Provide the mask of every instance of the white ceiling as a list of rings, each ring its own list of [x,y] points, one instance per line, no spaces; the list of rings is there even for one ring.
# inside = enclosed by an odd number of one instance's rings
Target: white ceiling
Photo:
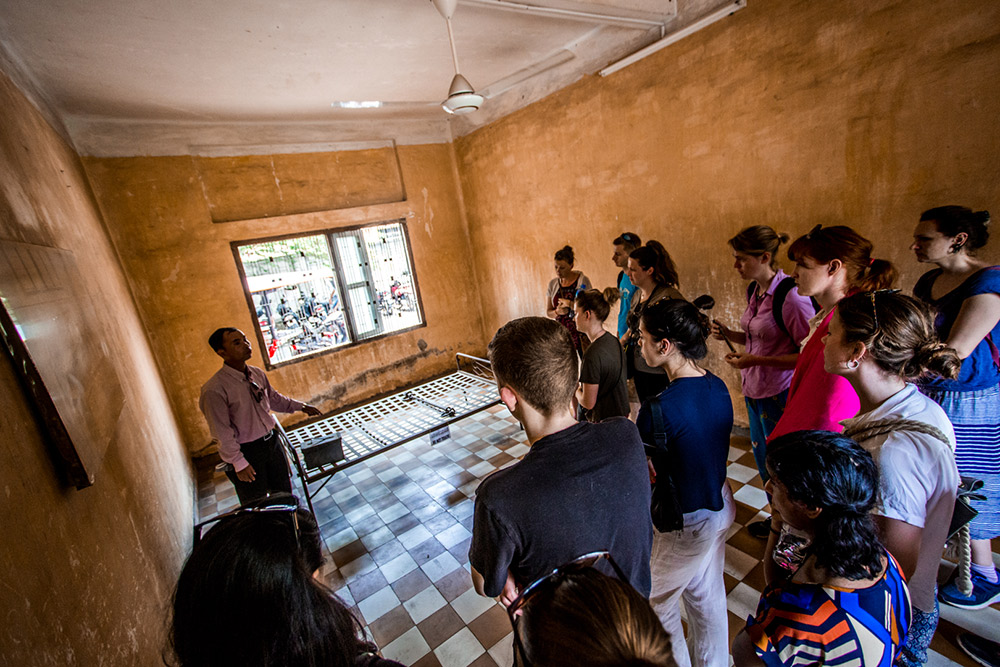
[[[79,149],[90,154],[177,152],[177,146],[156,146],[165,141],[190,145],[244,144],[254,136],[259,143],[314,142],[317,134],[329,141],[332,127],[342,128],[339,138],[353,140],[392,138],[419,141],[465,133],[590,74],[725,4],[726,0],[461,0],[452,20],[461,72],[488,98],[482,110],[459,120],[439,108],[454,74],[445,21],[427,0],[7,0],[0,4],[0,45],[64,123]],[[340,109],[336,103],[351,101],[382,101],[381,109]]]

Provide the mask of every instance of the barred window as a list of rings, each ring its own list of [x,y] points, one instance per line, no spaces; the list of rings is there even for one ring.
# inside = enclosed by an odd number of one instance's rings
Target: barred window
[[[400,221],[287,237],[232,243],[233,247],[268,368],[424,325],[405,223]]]

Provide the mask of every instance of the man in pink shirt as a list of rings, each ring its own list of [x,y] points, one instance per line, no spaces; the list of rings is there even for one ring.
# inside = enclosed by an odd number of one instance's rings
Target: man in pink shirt
[[[201,389],[200,407],[217,442],[221,458],[231,466],[226,473],[235,488],[241,504],[245,505],[272,492],[292,492],[288,465],[275,430],[276,422],[270,410],[289,413],[299,411],[311,416],[322,414],[315,407],[286,397],[273,389],[263,371],[246,363],[252,355],[252,348],[244,333],[239,329],[227,327],[216,330],[209,338],[209,346],[225,361],[222,367]]]

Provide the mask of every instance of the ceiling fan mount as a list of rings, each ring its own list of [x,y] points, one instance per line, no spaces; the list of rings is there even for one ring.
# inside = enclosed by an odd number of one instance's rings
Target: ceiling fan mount
[[[441,106],[446,112],[458,115],[470,113],[478,110],[484,101],[484,97],[476,92],[470,83],[460,72],[451,22],[452,17],[457,6],[457,0],[431,0],[433,5],[446,21],[451,49],[455,74],[450,85],[448,97],[442,102]]]

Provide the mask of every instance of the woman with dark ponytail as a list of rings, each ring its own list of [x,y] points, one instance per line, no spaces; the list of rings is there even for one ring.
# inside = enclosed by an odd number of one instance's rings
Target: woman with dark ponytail
[[[631,281],[636,288],[631,299],[627,321],[629,329],[622,341],[625,346],[629,365],[629,376],[633,379],[638,398],[641,403],[660,393],[669,383],[663,369],[648,366],[639,350],[639,321],[645,307],[662,299],[684,299],[678,288],[679,280],[674,262],[662,244],[653,239],[630,253],[626,270]]]
[[[891,288],[895,278],[895,269],[888,261],[872,258],[873,244],[848,226],[823,227],[818,224],[812,231],[793,242],[788,251],[789,256],[795,263],[794,275],[800,295],[815,298],[821,309],[809,322],[811,331],[801,343],[801,349],[790,384],[785,410],[767,440],[798,430],[813,430],[842,431],[841,421],[854,416],[860,409],[857,394],[846,380],[824,370],[822,340],[839,301],[846,296],[857,292]]]
[[[936,579],[943,545],[947,538],[960,480],[954,457],[955,441],[953,428],[942,408],[907,381],[932,375],[954,379],[962,363],[956,352],[938,341],[927,307],[917,299],[892,291],[875,291],[848,296],[839,303],[824,341],[825,368],[828,372],[847,379],[860,397],[860,411],[857,417],[844,421],[845,433],[871,453],[880,471],[881,505],[874,511],[884,545],[896,558],[908,583],[914,610],[909,639],[896,662],[901,667],[913,667],[926,663],[928,647],[937,626]]]
[[[581,334],[589,338],[590,344],[583,356],[580,373],[580,384],[576,396],[584,417],[589,421],[598,422],[611,417],[629,417],[629,410],[625,353],[616,335],[606,330],[604,324],[610,312],[610,308],[619,298],[618,288],[610,287],[601,292],[595,288],[578,293],[575,301],[576,325]]]
[[[871,513],[878,493],[878,473],[871,455],[853,441],[841,435],[824,431],[799,431],[776,438],[769,443],[766,460],[769,476],[766,487],[772,498],[773,528],[764,557],[766,583],[756,613],[733,641],[732,654],[736,667],[787,665],[859,664],[868,667],[890,667],[907,638],[911,606],[899,565],[881,544]]]
[[[974,505],[980,514],[970,523],[973,589],[970,595],[963,594],[953,581],[942,587],[939,597],[942,602],[967,609],[983,608],[1000,600],[1000,573],[993,564],[990,540],[1000,536],[1000,379],[1000,274],[1000,266],[991,266],[974,255],[988,240],[989,213],[958,206],[943,206],[924,211],[914,232],[914,242],[911,246],[919,262],[935,264],[939,267],[924,274],[916,284],[913,294],[937,310],[935,326],[941,339],[956,350],[963,361],[960,375],[956,378],[929,378],[920,382],[921,390],[941,405],[954,426],[957,444],[956,460],[960,474],[984,480],[982,492],[988,499]]]
[[[664,390],[644,403],[636,420],[640,435],[647,448],[654,485],[652,502],[654,531],[650,564],[652,579],[650,602],[673,640],[673,653],[679,667],[728,667],[728,621],[723,573],[726,535],[735,517],[735,502],[725,474],[733,419],[732,402],[724,382],[697,363],[707,355],[708,318],[694,305],[684,300],[663,299],[645,307],[640,320],[640,352],[649,366],[662,369],[670,383]],[[687,646],[681,622],[680,604],[682,598],[687,612]]]

